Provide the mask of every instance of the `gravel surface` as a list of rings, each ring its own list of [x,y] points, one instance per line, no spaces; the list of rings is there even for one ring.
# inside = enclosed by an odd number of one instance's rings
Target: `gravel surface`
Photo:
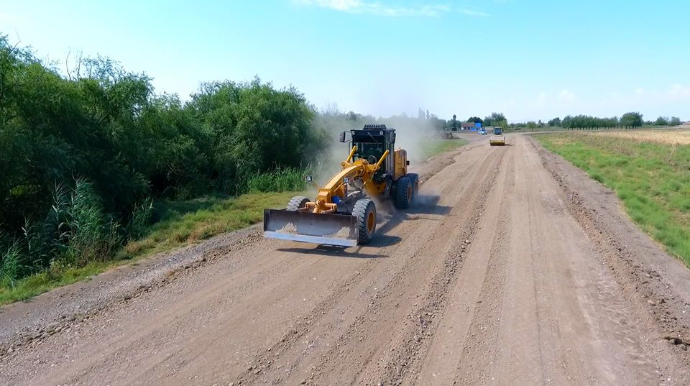
[[[0,308],[0,385],[135,385],[358,384],[381,385],[404,384],[627,384],[690,384],[690,308],[690,273],[681,263],[664,252],[626,218],[615,195],[554,154],[545,151],[527,135],[507,135],[508,147],[490,147],[486,138],[473,136],[464,148],[433,158],[417,170],[423,180],[420,203],[409,210],[396,212],[388,202],[378,202],[378,235],[370,246],[342,249],[262,239],[259,226],[236,232],[169,254],[158,255],[135,266],[113,270],[86,282],[56,290],[29,301]]]

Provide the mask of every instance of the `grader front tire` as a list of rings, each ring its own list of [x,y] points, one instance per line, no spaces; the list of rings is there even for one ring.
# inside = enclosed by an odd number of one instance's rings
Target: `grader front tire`
[[[356,217],[358,230],[358,244],[367,244],[374,238],[376,227],[376,210],[374,202],[369,199],[361,199],[355,202],[352,214]]]
[[[306,207],[306,203],[310,202],[309,198],[302,196],[294,196],[289,202],[287,206],[287,210],[290,211],[297,211],[302,208]]]

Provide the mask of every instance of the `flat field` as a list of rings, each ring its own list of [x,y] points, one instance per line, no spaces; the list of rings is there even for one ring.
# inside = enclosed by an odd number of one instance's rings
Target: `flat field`
[[[656,130],[641,130],[633,131],[629,130],[623,131],[605,131],[594,133],[594,135],[602,136],[606,137],[630,140],[636,142],[643,142],[673,145],[690,145],[690,130],[662,130],[658,129]]]

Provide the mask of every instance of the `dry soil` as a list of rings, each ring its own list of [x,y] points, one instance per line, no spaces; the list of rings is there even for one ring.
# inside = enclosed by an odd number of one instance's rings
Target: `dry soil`
[[[0,308],[0,385],[235,385],[264,384],[475,385],[610,384],[615,385],[690,384],[690,307],[690,275],[687,269],[634,227],[621,211],[616,196],[561,159],[545,151],[526,135],[507,135],[508,147],[489,147],[487,137],[472,137],[470,144],[457,151],[431,159],[419,171],[423,181],[420,204],[409,210],[395,213],[387,203],[379,203],[378,236],[370,246],[342,249],[262,239],[258,226],[167,255],[158,256],[137,267],[129,267],[102,274],[90,282],[59,289],[30,301]]]

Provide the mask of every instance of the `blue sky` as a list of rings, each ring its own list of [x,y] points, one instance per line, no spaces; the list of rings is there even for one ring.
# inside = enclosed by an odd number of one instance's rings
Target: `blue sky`
[[[661,115],[690,119],[690,0],[477,0],[455,1],[338,0],[120,1],[64,1],[0,0],[0,32],[33,47],[39,57],[63,61],[69,52],[82,52],[85,56],[104,55],[119,61],[130,71],[144,71],[153,78],[157,91],[179,94],[185,100],[203,80],[249,80],[257,75],[279,87],[294,85],[318,108],[335,103],[341,109],[383,116],[403,112],[415,114],[419,106],[446,118],[456,113],[461,118],[501,111],[511,120],[546,119],[567,114],[620,115],[628,111],[640,111],[649,120]]]

